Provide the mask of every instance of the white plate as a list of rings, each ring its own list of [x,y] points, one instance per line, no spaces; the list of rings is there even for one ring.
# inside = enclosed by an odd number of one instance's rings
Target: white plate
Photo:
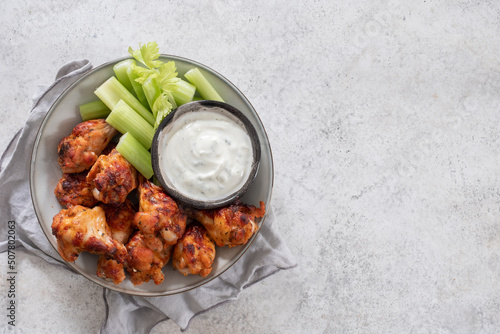
[[[58,98],[45,117],[40,127],[34,144],[30,169],[30,184],[32,201],[41,227],[52,246],[57,250],[56,238],[52,235],[51,226],[53,217],[63,208],[58,202],[53,192],[62,174],[58,161],[57,147],[60,140],[71,133],[72,129],[81,121],[78,105],[97,100],[94,91],[102,83],[114,74],[113,67],[116,63],[127,58],[122,58],[102,65],[85,74],[74,83]],[[216,256],[211,274],[204,278],[197,275],[184,276],[173,269],[170,262],[163,270],[165,277],[163,284],[155,285],[152,281],[135,287],[127,277],[119,286],[96,276],[97,256],[83,252],[76,261],[67,264],[82,275],[94,282],[109,289],[124,293],[145,296],[156,296],[180,293],[203,285],[221,274],[235,263],[251,245],[256,236],[255,234],[246,245],[231,248],[225,247],[217,247]],[[261,163],[255,182],[242,199],[244,203],[258,206],[259,201],[264,201],[269,209],[272,192],[274,175],[271,149],[265,130],[259,117],[249,101],[235,86],[220,74],[202,64],[180,57],[162,54],[161,60],[166,61],[174,60],[180,77],[192,67],[198,67],[226,102],[241,110],[250,120],[256,128],[261,144]],[[259,222],[260,226],[264,223],[265,217]]]

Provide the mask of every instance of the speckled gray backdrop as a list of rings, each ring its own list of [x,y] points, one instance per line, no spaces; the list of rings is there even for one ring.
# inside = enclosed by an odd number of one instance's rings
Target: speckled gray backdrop
[[[271,141],[275,164],[275,186],[272,204],[278,217],[277,224],[300,265],[295,269],[279,273],[245,290],[237,300],[203,314],[192,321],[187,333],[343,333],[347,332],[394,333],[491,333],[500,332],[500,214],[499,143],[500,98],[500,2],[492,0],[423,1],[385,0],[330,1],[326,0],[311,2],[274,0],[245,2],[151,1],[146,4],[118,0],[81,2],[59,1],[41,2],[5,1],[0,4],[2,31],[0,35],[0,101],[0,151],[26,120],[38,85],[50,85],[59,67],[69,60],[87,58],[95,65],[126,55],[127,47],[155,39],[163,52],[194,59],[219,71],[243,91],[260,114]],[[26,253],[18,253],[18,333],[97,333],[104,315],[102,289],[83,278],[53,267]],[[155,326],[153,333],[177,332],[178,327],[170,321]],[[6,254],[0,255],[0,278],[5,274]],[[0,296],[7,291],[6,279],[0,279]],[[0,330],[7,320],[0,318]]]

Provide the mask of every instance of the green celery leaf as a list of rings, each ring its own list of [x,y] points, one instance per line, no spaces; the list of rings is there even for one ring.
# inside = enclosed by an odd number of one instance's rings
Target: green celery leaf
[[[156,129],[164,118],[170,113],[172,109],[172,105],[169,100],[168,95],[167,93],[162,93],[156,100],[153,105],[152,111],[156,118],[155,124],[154,125],[154,129]]]
[[[134,80],[142,85],[147,79],[151,77],[154,78],[158,77],[159,74],[157,70],[153,69],[149,69],[139,66],[135,65],[132,69],[138,77],[138,78]]]
[[[162,90],[166,91],[171,92],[176,88],[179,81],[178,74],[176,71],[176,66],[174,61],[170,61],[162,64],[159,69],[159,77],[158,81]]]
[[[143,64],[150,69],[154,69],[160,67],[162,63],[161,61],[157,60],[160,56],[159,50],[158,46],[156,42],[149,42],[143,45],[139,44],[139,49],[133,50],[130,46],[128,50],[132,57],[133,57],[138,61]]]

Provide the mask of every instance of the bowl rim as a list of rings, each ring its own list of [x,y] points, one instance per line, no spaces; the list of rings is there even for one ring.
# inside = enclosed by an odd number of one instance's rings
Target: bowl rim
[[[209,283],[222,275],[236,263],[245,254],[260,232],[268,214],[274,190],[274,162],[272,150],[267,132],[259,115],[251,103],[241,90],[224,76],[210,67],[199,62],[185,57],[162,53],[159,58],[166,58],[170,60],[179,60],[193,65],[202,68],[216,76],[235,91],[239,95],[243,98],[253,112],[258,121],[262,126],[262,133],[268,143],[268,147],[270,159],[270,175],[269,196],[268,203],[265,203],[266,207],[266,213],[260,220],[260,227],[257,231],[244,246],[243,250],[237,254],[230,264],[221,270],[218,274],[185,288],[177,289],[173,291],[158,291],[154,292],[144,291],[131,291],[120,287],[120,285],[108,284],[109,282],[103,280],[92,276],[80,268],[73,262],[68,262],[61,258],[62,261],[72,269],[82,276],[101,287],[128,295],[147,297],[154,297],[174,295],[190,291],[200,287]],[[45,230],[39,210],[33,189],[34,181],[34,167],[37,150],[36,150],[41,139],[41,133],[51,115],[57,106],[72,89],[85,79],[94,73],[106,67],[110,66],[127,59],[134,59],[130,56],[125,56],[105,62],[89,70],[78,77],[65,89],[59,94],[45,114],[39,126],[31,149],[29,169],[29,185],[31,198],[36,218],[48,242],[54,250],[60,257],[57,247],[50,241],[53,236]]]
[[[196,209],[206,210],[225,206],[242,197],[251,186],[256,176],[259,169],[261,154],[261,144],[256,129],[248,118],[237,108],[224,102],[209,100],[201,100],[199,101],[194,101],[184,104],[173,110],[165,117],[157,128],[152,142],[151,153],[152,166],[155,173],[155,176],[166,192],[180,202]],[[159,149],[159,144],[166,133],[166,128],[171,124],[179,119],[175,117],[180,113],[180,117],[188,113],[199,112],[202,107],[207,107],[211,109],[219,108],[228,113],[240,121],[250,138],[253,158],[250,173],[242,186],[224,197],[211,200],[200,200],[189,197],[181,192],[173,186],[171,187],[165,179],[160,165],[161,159],[161,152]]]

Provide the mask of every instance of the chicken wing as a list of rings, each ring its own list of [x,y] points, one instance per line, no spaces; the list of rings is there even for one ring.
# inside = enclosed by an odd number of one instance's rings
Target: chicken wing
[[[58,250],[62,258],[69,262],[75,261],[81,252],[86,251],[91,253],[108,255],[115,259],[122,264],[127,254],[126,247],[111,237],[111,232],[106,222],[104,210],[98,206],[91,209],[78,205],[62,210],[54,216],[52,226],[52,232],[56,237],[58,246]]]
[[[155,185],[141,175],[139,175],[139,209],[134,218],[134,224],[142,233],[149,248],[159,251],[164,247],[175,245],[185,231],[187,218],[185,212],[178,206],[174,200],[165,193],[161,187]]]
[[[87,182],[93,187],[92,191],[95,198],[104,203],[116,205],[124,202],[130,192],[137,187],[137,171],[115,148],[107,155],[101,155],[97,160],[87,175]]]
[[[110,229],[112,238],[116,240],[122,244],[126,244],[134,230],[132,224],[135,212],[133,205],[128,199],[125,202],[117,206],[101,203],[100,205],[104,210],[107,223]],[[125,278],[125,273],[123,264],[106,255],[100,255],[97,264],[97,276],[103,278],[112,280],[116,284],[121,283]]]
[[[112,280],[114,284],[119,285],[125,278],[125,272],[123,264],[110,257],[106,255],[100,255],[98,260],[97,267],[97,276],[101,278],[108,279]]]
[[[185,233],[175,246],[173,253],[173,267],[184,275],[193,274],[197,274],[203,277],[207,276],[212,270],[212,266],[215,256],[215,243],[210,239],[206,230],[202,225],[197,224],[193,224],[188,226]]]
[[[172,251],[172,246],[164,248],[160,251],[156,251],[149,248],[144,240],[143,236],[140,232],[136,232],[127,244],[128,255],[126,263],[126,268],[134,285],[139,285],[148,282],[152,279],[156,285],[161,284],[164,279],[162,269],[169,261]]]
[[[93,165],[103,150],[108,144],[117,131],[103,119],[96,119],[83,122],[79,124],[75,127],[70,135],[62,139],[58,146],[58,161],[64,173],[78,173],[88,169]]]
[[[254,219],[263,217],[265,213],[265,204],[261,200],[259,209],[251,205],[245,205],[238,202],[224,208],[209,210],[203,210],[187,209],[188,215],[202,224],[206,228],[209,235],[219,247],[227,245],[230,247],[246,244],[252,235],[258,230],[258,226]]]
[[[80,173],[64,173],[62,178],[59,181],[54,192],[59,203],[63,206],[68,207],[74,205],[80,205],[88,207],[92,207],[99,202],[92,193],[92,187],[86,180],[87,172],[82,172]]]
[[[107,223],[110,229],[112,238],[123,244],[126,244],[130,237],[133,231],[133,224],[134,216],[136,211],[131,201],[127,199],[123,203],[116,206],[115,205],[105,204],[101,203],[100,205],[104,210]]]

